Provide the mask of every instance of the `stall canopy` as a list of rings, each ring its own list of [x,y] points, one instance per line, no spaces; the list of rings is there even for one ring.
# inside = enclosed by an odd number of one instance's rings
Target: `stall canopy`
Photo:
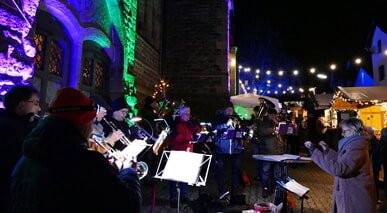
[[[362,108],[372,106],[379,103],[387,102],[387,86],[365,87],[341,87],[339,86],[332,99],[331,104],[331,108],[335,110],[350,110]]]
[[[246,119],[250,119],[253,112],[253,108],[260,105],[260,103],[259,99],[262,98],[273,103],[277,111],[279,112],[281,107],[280,106],[279,100],[275,98],[266,96],[262,96],[250,93],[246,93],[246,94],[237,95],[233,96],[230,97],[230,101],[235,105],[235,112],[241,117]]]

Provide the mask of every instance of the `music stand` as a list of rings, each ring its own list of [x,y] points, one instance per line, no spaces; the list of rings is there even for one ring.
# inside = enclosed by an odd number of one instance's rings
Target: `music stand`
[[[197,153],[181,151],[164,151],[161,157],[156,173],[154,177],[161,180],[166,180],[186,183],[190,185],[201,186],[205,186],[212,157],[212,155],[201,154]],[[180,197],[180,191],[178,187],[178,206],[177,210],[179,213]]]

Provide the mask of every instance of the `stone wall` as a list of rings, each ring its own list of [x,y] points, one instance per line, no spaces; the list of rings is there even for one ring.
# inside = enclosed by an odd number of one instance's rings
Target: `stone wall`
[[[214,115],[216,109],[220,107],[228,91],[228,8],[227,1],[215,0],[184,1],[176,0],[170,0],[166,2],[166,12],[164,54],[162,69],[170,85],[168,96],[173,99],[184,99],[190,104],[195,114],[204,119],[208,119]]]

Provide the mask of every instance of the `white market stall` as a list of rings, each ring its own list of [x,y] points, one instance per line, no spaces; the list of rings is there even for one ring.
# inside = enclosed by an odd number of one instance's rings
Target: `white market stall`
[[[262,98],[269,101],[275,105],[275,109],[279,112],[280,112],[281,106],[278,99],[271,97],[266,96],[262,96],[250,93],[245,93],[247,94],[243,94],[232,96],[231,95],[230,100],[234,105],[234,109],[237,114],[242,118],[249,119],[251,118],[251,114],[253,114],[253,108],[260,105],[260,103],[259,99]]]

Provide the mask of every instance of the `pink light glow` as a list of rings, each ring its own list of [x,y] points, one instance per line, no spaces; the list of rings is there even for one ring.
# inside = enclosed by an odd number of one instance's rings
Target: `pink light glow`
[[[0,11],[0,25],[2,25],[4,30],[3,33],[5,37],[4,41],[8,42],[6,55],[0,52],[0,95],[4,94],[10,86],[20,83],[27,84],[27,80],[33,76],[34,67],[32,58],[35,56],[36,52],[33,42],[28,36],[31,30],[31,26],[34,21],[37,9],[39,4],[39,0],[25,0],[20,4],[22,8],[17,5],[13,5],[15,10],[7,11],[1,8]]]

